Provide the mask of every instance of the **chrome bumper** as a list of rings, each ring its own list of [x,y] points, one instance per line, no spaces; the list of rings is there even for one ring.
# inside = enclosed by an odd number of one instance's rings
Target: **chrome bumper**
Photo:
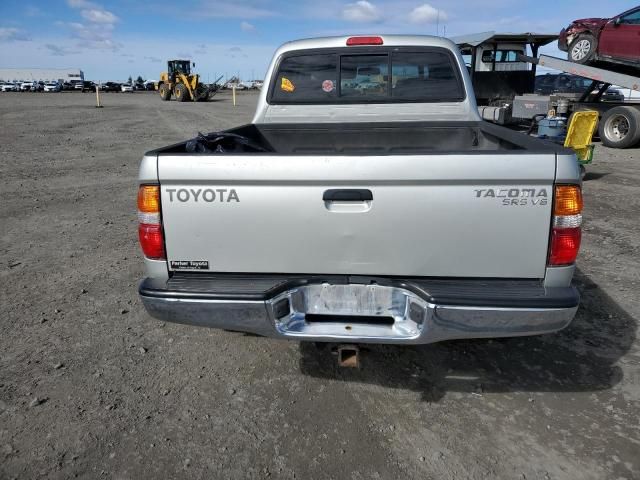
[[[568,325],[576,314],[578,297],[574,289],[570,289],[573,297],[560,302],[561,307],[540,306],[514,307],[440,304],[430,301],[428,295],[421,295],[419,289],[402,286],[370,284],[347,284],[313,283],[284,289],[267,298],[258,300],[222,298],[196,298],[171,292],[140,287],[140,295],[145,307],[151,316],[166,321],[245,332],[270,337],[310,341],[365,343],[424,344],[452,339],[504,337],[542,334],[560,330]]]

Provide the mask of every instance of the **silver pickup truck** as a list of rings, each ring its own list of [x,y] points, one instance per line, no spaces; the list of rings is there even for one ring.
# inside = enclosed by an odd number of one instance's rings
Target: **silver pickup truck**
[[[579,170],[572,151],[480,120],[466,67],[453,42],[432,36],[382,36],[309,39],[287,43],[275,51],[252,123],[148,152],[141,162],[138,193],[139,233],[147,273],[138,290],[147,311],[158,319],[290,339],[325,342],[420,344],[450,339],[528,335],[556,331],[570,324],[580,299],[571,282],[580,242],[582,200]]]

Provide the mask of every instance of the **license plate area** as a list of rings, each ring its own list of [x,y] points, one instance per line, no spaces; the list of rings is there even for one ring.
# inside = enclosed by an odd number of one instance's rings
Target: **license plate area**
[[[425,323],[428,307],[426,302],[413,293],[402,288],[376,285],[351,284],[341,285],[324,283],[301,286],[284,292],[267,302],[269,311],[276,328],[281,334],[287,336],[323,339],[355,339],[360,338],[364,340],[379,339],[411,339],[419,336]]]

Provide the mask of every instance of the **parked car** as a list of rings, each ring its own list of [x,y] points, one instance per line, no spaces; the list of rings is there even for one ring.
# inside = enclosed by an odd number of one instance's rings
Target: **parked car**
[[[30,82],[22,82],[20,85],[20,91],[37,91],[37,82],[32,81]]]
[[[94,82],[88,81],[79,81],[73,83],[73,89],[77,91],[87,92],[95,90],[95,86]]]
[[[612,18],[588,18],[573,21],[569,26],[561,31],[558,42],[558,49],[568,52],[568,59],[579,64],[588,64],[597,61],[603,61],[624,64],[640,68],[640,5]]]
[[[95,83],[90,81],[83,81],[79,82],[74,83],[74,90],[77,90],[83,92],[88,92],[95,91]]]
[[[121,92],[133,92],[134,90],[133,86],[130,84],[126,83],[121,85]]]
[[[593,80],[586,78],[565,73],[561,74],[548,74],[535,76],[535,93],[541,95],[549,95],[561,93],[570,93],[581,94],[591,87]],[[602,98],[603,101],[620,102],[624,101],[624,96],[618,88],[609,87],[603,95]]]
[[[61,86],[59,83],[55,82],[49,82],[44,85],[44,92],[60,92],[61,90]]]
[[[0,85],[0,91],[4,92],[13,91],[17,91],[17,89],[15,85],[11,83],[3,83],[1,84]]]
[[[622,90],[613,87],[609,87],[603,95],[602,97],[602,101],[613,102],[625,102],[625,97]]]
[[[120,92],[121,90],[121,84],[116,82],[114,82],[108,81],[110,82],[106,82],[101,85],[101,91],[108,92]]]
[[[233,82],[229,82],[224,85],[224,88],[228,89],[232,89],[235,87],[236,90],[247,90],[248,88],[247,86],[240,82],[237,83]]]
[[[148,81],[143,85],[145,85],[145,89],[148,91],[153,91],[157,89],[156,86],[156,82],[152,81]]]

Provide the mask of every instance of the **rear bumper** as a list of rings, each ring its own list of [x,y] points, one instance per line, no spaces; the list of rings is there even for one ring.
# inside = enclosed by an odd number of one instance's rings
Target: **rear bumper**
[[[205,275],[174,276],[167,282],[147,279],[141,283],[139,292],[145,307],[151,316],[166,321],[245,332],[269,337],[313,341],[365,343],[425,344],[452,339],[504,337],[542,334],[557,331],[567,326],[575,315],[580,297],[574,287],[545,288],[537,281],[520,281],[389,279],[356,277],[312,277]]]

